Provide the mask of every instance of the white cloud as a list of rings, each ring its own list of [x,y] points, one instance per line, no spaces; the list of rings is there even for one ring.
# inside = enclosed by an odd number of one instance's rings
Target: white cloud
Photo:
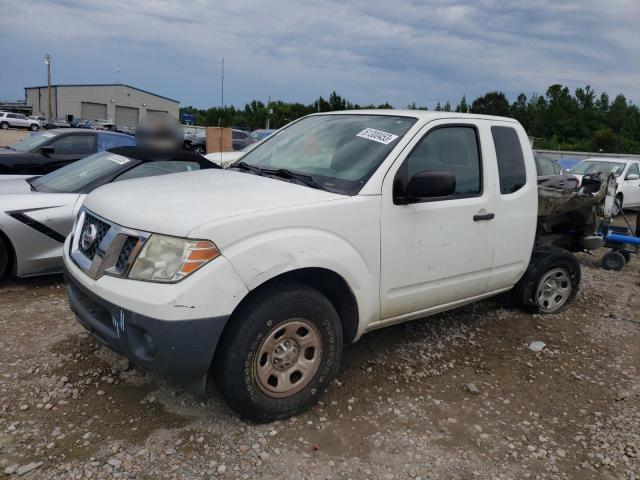
[[[636,0],[612,0],[606,3],[590,0],[526,2],[520,1],[481,0],[474,3],[442,0],[420,1],[380,0],[374,3],[362,0],[296,1],[269,2],[244,0],[230,2],[142,0],[134,2],[119,0],[105,2],[4,0],[0,25],[0,60],[4,66],[0,89],[0,97],[13,98],[22,94],[21,87],[42,82],[41,56],[48,50],[54,55],[55,81],[71,83],[113,82],[115,65],[121,65],[121,80],[201,107],[218,103],[219,95],[219,60],[226,57],[227,102],[239,105],[251,99],[271,97],[306,102],[335,90],[354,101],[362,103],[389,101],[399,107],[411,102],[433,105],[437,100],[457,102],[464,93],[470,99],[489,90],[500,89],[513,97],[518,93],[544,92],[551,83],[567,83],[571,89],[589,84],[612,95],[622,92],[637,102],[640,97],[640,30],[636,25],[640,15],[640,3]]]

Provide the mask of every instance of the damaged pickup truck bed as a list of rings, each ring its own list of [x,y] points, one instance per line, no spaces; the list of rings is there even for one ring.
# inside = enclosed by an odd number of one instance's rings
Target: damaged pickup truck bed
[[[563,181],[564,177],[552,178],[539,185],[538,190],[538,226],[536,238],[536,247],[542,247],[557,246],[573,252],[595,250],[604,246],[602,232],[611,222],[616,190],[616,180],[613,174],[608,175],[596,173],[584,176],[579,186],[572,182]]]
[[[529,310],[555,314],[570,304],[580,285],[580,265],[571,251],[586,249],[596,233],[603,186],[586,180],[578,190],[566,191],[549,185],[538,188],[535,160],[523,127],[513,119],[446,112],[363,110],[316,114],[301,118],[275,133],[228,168],[140,179],[102,187],[88,195],[63,250],[70,305],[80,323],[105,345],[143,367],[187,380],[191,388],[203,392],[209,372],[229,405],[244,418],[267,422],[299,413],[317,401],[337,373],[343,347],[375,329],[445,311],[510,290]]]

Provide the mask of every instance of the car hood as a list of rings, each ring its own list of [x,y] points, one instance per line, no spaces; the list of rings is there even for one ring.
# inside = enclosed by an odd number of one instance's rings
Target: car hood
[[[27,193],[31,193],[31,188],[29,184],[25,179],[33,177],[33,175],[29,176],[17,175],[0,175],[0,195],[4,194]]]
[[[100,187],[89,195],[84,202],[85,207],[102,217],[121,226],[152,232],[184,237],[198,226],[227,218],[275,209],[288,208],[305,204],[329,201],[346,198],[341,195],[288,182],[235,171],[214,169],[129,180]]]
[[[29,152],[24,152],[10,149],[0,148],[0,157],[3,156],[7,155],[14,156],[28,156],[33,154]]]

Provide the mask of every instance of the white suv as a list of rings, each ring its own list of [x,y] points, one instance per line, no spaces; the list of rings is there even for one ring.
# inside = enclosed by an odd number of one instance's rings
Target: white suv
[[[616,201],[613,214],[618,215],[623,206],[628,207],[635,207],[640,206],[640,159],[631,159],[611,157],[599,157],[597,158],[588,158],[582,161],[571,169],[570,172],[581,179],[584,175],[598,172],[607,173],[613,172],[616,177],[617,183],[617,188]]]
[[[4,112],[0,112],[0,128],[5,130],[11,127],[16,128],[26,128],[33,131],[37,131],[40,127],[39,121],[30,119],[26,116],[18,113]]]

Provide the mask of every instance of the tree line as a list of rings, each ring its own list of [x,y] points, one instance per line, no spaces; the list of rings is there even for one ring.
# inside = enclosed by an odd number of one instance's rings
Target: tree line
[[[534,94],[528,97],[522,92],[512,103],[502,91],[488,92],[469,103],[464,95],[455,106],[448,101],[443,104],[438,103],[432,108],[437,111],[450,111],[504,116],[514,118],[521,122],[529,135],[535,138],[535,148],[580,151],[599,151],[609,153],[631,153],[640,154],[640,109],[620,93],[612,101],[607,93],[598,94],[589,86],[578,88],[572,94],[568,87],[556,83],[549,87],[544,95]],[[388,103],[376,105],[360,105],[347,100],[333,91],[327,99],[320,97],[314,103],[308,104],[273,101],[268,105],[257,100],[247,103],[242,109],[231,106],[198,109],[189,106],[180,110],[195,115],[195,125],[212,126],[220,125],[255,129],[265,128],[269,110],[271,128],[278,128],[302,116],[317,112],[357,109],[395,108]],[[412,103],[405,108],[429,110],[428,106],[422,106]]]

